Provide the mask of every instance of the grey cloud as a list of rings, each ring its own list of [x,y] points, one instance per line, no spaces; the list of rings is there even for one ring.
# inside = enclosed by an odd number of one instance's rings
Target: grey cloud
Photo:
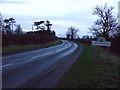
[[[13,3],[17,4],[18,2],[18,4],[23,3],[27,3],[25,2],[19,1],[15,0],[17,1],[13,0],[0,0],[0,3],[6,4],[7,3]]]

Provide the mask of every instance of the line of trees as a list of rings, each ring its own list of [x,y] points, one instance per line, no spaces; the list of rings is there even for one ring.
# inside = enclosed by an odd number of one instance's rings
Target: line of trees
[[[93,23],[95,24],[90,27],[92,28],[89,28],[90,31],[93,36],[94,37],[84,36],[83,35],[82,39],[78,39],[75,37],[78,37],[78,34],[77,34],[79,30],[78,28],[72,26],[68,28],[67,33],[66,31],[66,35],[67,39],[75,39],[79,41],[84,43],[91,44],[91,40],[95,40],[99,37],[105,37],[107,41],[111,41],[112,42],[112,46],[110,48],[111,51],[117,53],[119,56],[120,54],[120,47],[119,49],[120,43],[120,27],[118,23],[116,18],[113,15],[112,10],[115,9],[111,6],[109,6],[106,4],[103,6],[96,6],[93,11],[93,15],[97,15],[98,17],[98,19]]]
[[[34,28],[35,26],[37,31],[31,31],[24,33],[23,33],[21,25],[17,24],[16,23],[15,19],[11,18],[8,19],[5,19],[4,22],[2,30],[2,43],[3,47],[6,47],[12,45],[19,45],[34,44],[41,44],[49,42],[51,42],[57,39],[55,35],[55,31],[53,30],[51,30],[51,28],[52,24],[49,23],[51,22],[47,20],[45,24],[45,21],[42,21],[34,22]],[[47,31],[46,29],[47,27]]]
[[[16,22],[14,18],[10,18],[8,19],[4,19],[4,22],[2,26],[2,34],[5,35],[3,34],[7,35],[18,34],[23,34],[21,25],[20,24],[16,24]],[[15,28],[15,29],[14,30],[14,28]]]

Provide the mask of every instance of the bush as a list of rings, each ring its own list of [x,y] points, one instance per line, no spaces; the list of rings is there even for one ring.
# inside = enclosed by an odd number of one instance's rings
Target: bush
[[[57,38],[56,38],[54,33],[51,31],[47,32],[49,31],[44,30],[42,31],[38,31],[29,33],[28,31],[26,34],[20,35],[3,35],[2,39],[2,43],[3,47],[5,47],[13,45],[20,45],[35,44],[43,44],[49,42],[55,41]]]

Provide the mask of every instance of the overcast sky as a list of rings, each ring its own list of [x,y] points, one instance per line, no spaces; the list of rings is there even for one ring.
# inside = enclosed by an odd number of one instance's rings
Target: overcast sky
[[[88,32],[89,32],[88,28],[92,26],[97,17],[93,15],[92,16],[93,8],[94,8],[98,5],[103,5],[106,3],[108,3],[109,6],[113,6],[114,7],[113,14],[117,19],[118,7],[118,1],[120,0],[0,0],[0,12],[2,15],[3,19],[9,18],[11,17],[15,18],[16,22],[16,23],[21,25],[23,30],[30,31],[31,31],[32,27],[32,23],[33,25],[34,21],[47,20],[48,20],[53,24],[52,29],[56,32],[58,36],[65,36],[65,34],[67,30],[68,27],[72,26],[76,26],[76,28],[79,28],[79,34],[80,38],[81,36],[89,34]]]

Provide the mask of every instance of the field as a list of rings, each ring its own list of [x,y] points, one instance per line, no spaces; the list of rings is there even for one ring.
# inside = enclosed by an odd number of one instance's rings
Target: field
[[[102,48],[89,46],[90,45],[84,45],[84,51],[72,66],[68,71],[63,77],[60,81],[56,87],[61,88],[120,88],[120,80],[119,76],[120,70],[119,72],[120,64],[120,58],[117,56],[109,52]]]

